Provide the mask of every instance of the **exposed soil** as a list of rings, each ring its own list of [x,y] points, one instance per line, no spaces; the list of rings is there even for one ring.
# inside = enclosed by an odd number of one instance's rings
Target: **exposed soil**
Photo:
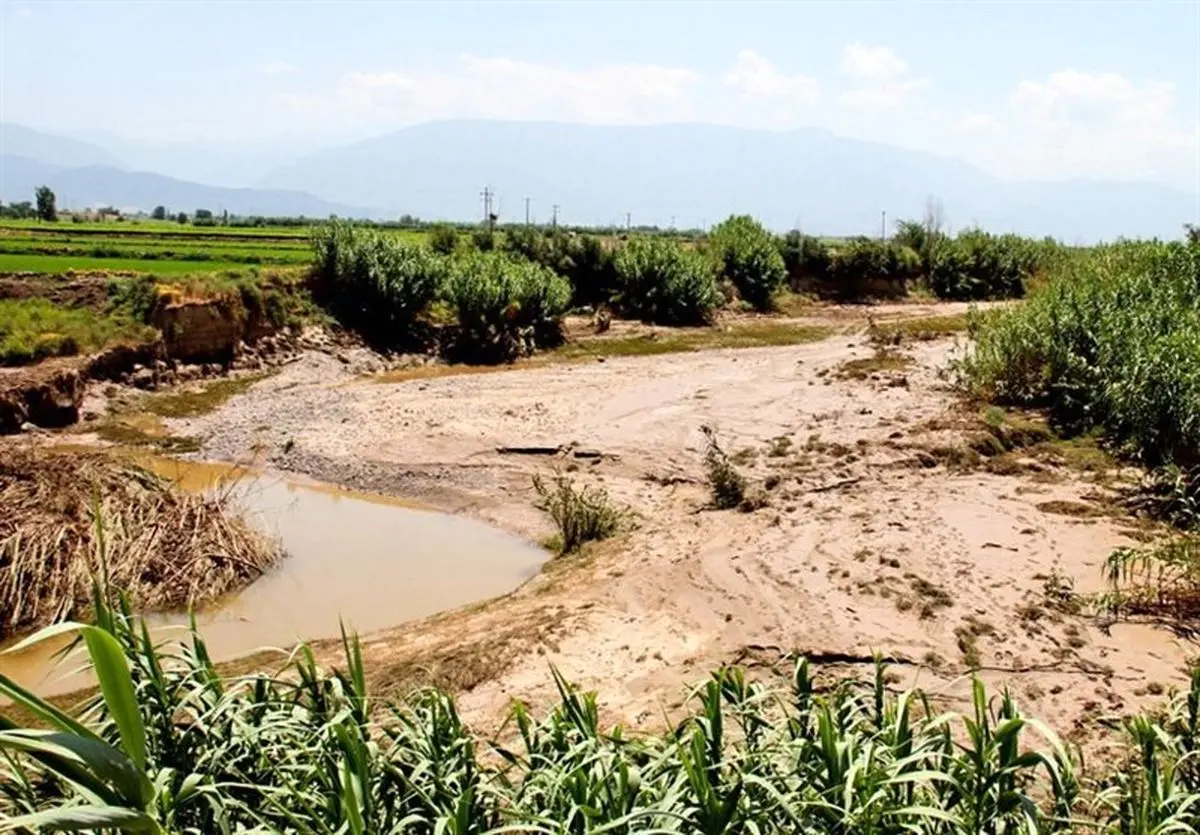
[[[171,432],[202,439],[201,457],[240,461],[257,456],[274,467],[357,488],[397,493],[480,518],[540,542],[553,532],[533,505],[532,474],[559,468],[604,487],[637,515],[637,529],[577,555],[554,561],[537,579],[499,600],[365,637],[368,670],[385,690],[429,678],[461,691],[460,708],[483,727],[499,719],[511,698],[542,702],[553,698],[549,664],[599,695],[609,718],[641,726],[657,725],[690,685],[722,662],[772,670],[787,652],[804,653],[839,674],[866,674],[873,651],[892,659],[901,686],[915,682],[954,704],[965,699],[971,666],[994,686],[1009,685],[1026,711],[1083,740],[1099,722],[1157,701],[1153,693],[1182,679],[1181,666],[1195,648],[1148,624],[1103,624],[1079,609],[1064,587],[1082,595],[1103,590],[1101,567],[1112,548],[1133,543],[1135,533],[1106,500],[1110,474],[1043,463],[988,469],[945,455],[969,442],[960,428],[965,408],[940,374],[960,342],[953,337],[892,347],[907,359],[874,367],[864,308],[821,308],[816,315],[836,335],[810,344],[530,364],[489,373],[438,374],[383,383],[324,353],[309,352],[206,416],[166,422]],[[711,510],[702,470],[702,424],[714,425],[726,449],[768,502],[753,513]],[[875,319],[962,312],[945,304],[868,309]]]

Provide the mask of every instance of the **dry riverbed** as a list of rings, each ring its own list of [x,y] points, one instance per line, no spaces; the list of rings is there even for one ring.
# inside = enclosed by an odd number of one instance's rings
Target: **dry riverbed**
[[[959,452],[981,418],[952,392],[942,373],[962,337],[910,341],[883,358],[868,338],[864,308],[830,308],[803,325],[824,328],[802,344],[633,356],[608,355],[600,343],[568,362],[536,363],[490,372],[365,376],[328,353],[307,353],[207,415],[164,421],[173,434],[200,439],[200,458],[251,461],[352,487],[402,495],[477,517],[540,542],[554,531],[534,505],[531,475],[563,470],[633,508],[637,525],[617,538],[553,562],[534,580],[502,599],[364,636],[369,671],[385,690],[431,679],[460,691],[463,712],[486,729],[514,698],[542,704],[552,698],[551,663],[569,679],[598,692],[609,719],[649,727],[670,716],[690,685],[716,665],[737,662],[763,673],[788,671],[787,653],[807,654],[831,675],[868,675],[873,651],[892,659],[897,688],[914,682],[955,704],[966,695],[971,666],[993,685],[1008,684],[1026,711],[1083,740],[1098,723],[1151,704],[1182,677],[1181,666],[1195,648],[1150,625],[1102,624],[1071,596],[1103,591],[1101,568],[1110,551],[1145,532],[1113,508],[1111,484],[1118,476],[1100,454],[1010,454],[992,467]],[[709,510],[702,466],[702,424],[712,426],[767,503],[753,513]],[[879,319],[958,313],[946,306],[875,308]]]

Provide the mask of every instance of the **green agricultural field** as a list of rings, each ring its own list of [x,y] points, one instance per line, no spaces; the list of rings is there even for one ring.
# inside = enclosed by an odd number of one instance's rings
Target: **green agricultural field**
[[[62,256],[35,254],[0,254],[0,273],[28,272],[35,273],[60,274],[70,270],[83,271],[137,272],[161,275],[173,275],[200,272],[212,272],[245,268],[245,264],[236,263],[231,261],[155,260],[132,258],[107,258]]]
[[[206,240],[193,243],[188,241],[133,241],[117,239],[100,239],[93,241],[70,239],[66,241],[7,237],[0,237],[0,254],[21,255],[41,255],[75,258],[87,258],[198,261],[228,261],[247,264],[301,264],[311,259],[311,251],[306,242],[298,246],[254,246],[239,242],[228,244]]]

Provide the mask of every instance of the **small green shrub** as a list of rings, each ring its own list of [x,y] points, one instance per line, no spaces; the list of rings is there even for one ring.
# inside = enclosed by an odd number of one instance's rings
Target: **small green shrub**
[[[445,299],[457,316],[458,330],[451,351],[453,357],[461,361],[502,362],[532,352],[535,347],[552,347],[562,341],[561,318],[570,300],[570,287],[566,280],[544,266],[498,253],[475,253],[454,261],[445,289]]]
[[[707,479],[715,507],[719,509],[731,509],[741,506],[746,497],[746,482],[719,443],[714,428],[702,425],[701,430],[706,440],[705,455],[704,460]]]
[[[539,498],[538,506],[549,514],[558,528],[561,553],[572,553],[588,542],[605,540],[616,534],[624,523],[628,512],[614,506],[605,490],[594,487],[578,487],[564,475],[556,475],[549,485],[538,475],[534,475],[533,484]]]
[[[109,282],[107,290],[110,305],[115,309],[126,311],[135,321],[148,323],[158,303],[157,283],[152,275],[140,275],[130,278],[114,279]]]
[[[759,310],[771,309],[774,295],[783,285],[787,277],[785,262],[777,247],[771,234],[759,223],[749,215],[734,215],[714,227],[709,237],[709,251],[719,266],[722,276],[733,283],[740,297]]]
[[[696,325],[709,323],[720,300],[720,295],[711,262],[699,254],[684,249],[674,242],[655,238],[634,237],[617,253],[614,265],[620,291],[619,305],[626,313],[654,323],[666,325]]]

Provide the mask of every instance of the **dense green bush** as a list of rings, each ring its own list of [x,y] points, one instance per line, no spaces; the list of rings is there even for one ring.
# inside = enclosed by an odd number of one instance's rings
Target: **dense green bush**
[[[1200,463],[1200,247],[1176,243],[1120,243],[1056,262],[1049,285],[1021,306],[983,315],[975,324],[976,348],[958,365],[963,384],[976,395],[1001,402],[1048,407],[1055,423],[1066,432],[1082,432],[1098,426],[1148,465]]]
[[[429,229],[428,242],[431,249],[435,252],[442,255],[453,255],[458,245],[459,234],[457,228],[450,224],[436,224]]]
[[[715,227],[709,235],[709,251],[718,264],[723,277],[732,282],[741,298],[760,310],[767,310],[772,307],[774,295],[783,285],[787,277],[786,266],[772,235],[759,223],[748,215],[730,217]]]
[[[522,226],[505,229],[501,237],[498,249],[511,256],[524,259],[553,268],[554,255],[550,238],[541,230],[531,226]]]
[[[564,232],[560,231],[551,238],[556,258],[554,268],[569,279],[572,289],[572,305],[577,307],[609,304],[618,291],[614,252],[606,246],[600,238],[594,235]]]
[[[414,325],[419,317],[438,296],[447,272],[447,259],[422,246],[405,243],[388,234],[335,221],[313,231],[314,271],[320,281],[319,294],[343,322],[359,329],[368,338],[388,346],[405,346],[418,336]]]
[[[917,277],[920,272],[920,260],[916,253],[908,247],[875,239],[859,237],[837,246],[833,251],[827,271],[828,278],[833,282],[850,283],[877,279],[907,280]]]
[[[489,226],[483,226],[475,229],[471,234],[471,242],[474,248],[481,252],[490,252],[496,249],[497,241],[497,236],[493,229]]]
[[[449,346],[455,359],[466,361],[505,361],[530,352],[536,347],[548,347],[560,343],[562,338],[561,317],[570,302],[570,287],[567,281],[548,268],[538,264],[499,253],[475,253],[455,260],[445,287],[445,299],[457,315],[458,329],[453,345]]]
[[[104,606],[105,593],[96,593],[98,626],[76,626],[101,691],[78,718],[0,678],[0,691],[38,725],[0,714],[0,827],[25,832],[99,828],[154,833],[274,832],[469,835],[493,832],[610,833],[881,835],[1019,835],[1087,830],[1108,835],[1195,832],[1200,822],[1200,716],[1200,673],[1158,713],[1127,718],[1123,727],[1124,755],[1101,759],[1094,780],[1078,773],[1066,747],[1043,726],[1022,715],[1009,692],[990,699],[977,679],[965,715],[942,713],[922,691],[893,692],[881,663],[868,681],[819,685],[805,659],[794,664],[789,684],[774,691],[735,668],[719,669],[697,687],[667,733],[634,734],[602,728],[596,696],[579,692],[552,670],[559,702],[543,719],[535,719],[521,702],[514,702],[507,739],[489,741],[463,722],[452,697],[437,690],[416,690],[403,704],[386,704],[372,695],[359,641],[343,637],[343,656],[333,672],[320,668],[308,646],[297,648],[279,673],[223,678],[198,632],[169,653],[127,611]]]
[[[928,253],[924,267],[931,289],[940,298],[960,300],[975,300],[1024,297],[1026,291],[1026,282],[1046,265],[1049,251],[1044,243],[1014,235],[992,235],[980,230],[967,230],[952,238],[942,236],[927,244]]]
[[[560,230],[544,231],[529,227],[517,227],[505,231],[501,248],[512,256],[526,259],[550,268],[567,279],[572,286],[572,307],[592,306],[609,303],[617,290],[612,253],[597,236]]]
[[[829,247],[818,237],[806,234],[798,230],[791,230],[777,244],[782,256],[789,281],[793,289],[800,289],[806,280],[824,281],[828,276],[833,254]]]
[[[635,237],[619,250],[613,261],[620,293],[619,306],[627,313],[658,324],[671,325],[695,325],[708,323],[721,300],[712,264],[703,256],[666,239]]]

